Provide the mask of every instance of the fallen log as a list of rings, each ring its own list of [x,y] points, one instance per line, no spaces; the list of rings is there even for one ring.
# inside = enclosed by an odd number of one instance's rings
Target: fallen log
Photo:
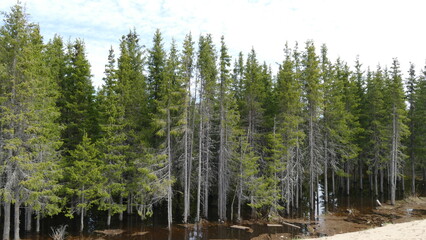
[[[132,236],[142,236],[149,233],[150,232],[136,232],[131,235]]]
[[[280,224],[267,224],[268,227],[281,227],[284,225]]]
[[[233,225],[229,227],[236,229],[245,230],[249,232],[253,232],[253,228],[252,230],[250,227],[238,225]]]
[[[119,235],[125,232],[124,230],[120,229],[109,229],[105,230],[96,230],[93,232],[103,234],[108,236],[112,236]]]
[[[290,226],[298,229],[302,228],[298,226],[284,221],[280,222],[285,225]]]

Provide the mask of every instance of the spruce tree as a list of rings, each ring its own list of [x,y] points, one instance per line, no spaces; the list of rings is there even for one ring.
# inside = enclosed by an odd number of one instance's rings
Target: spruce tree
[[[14,239],[20,239],[20,206],[25,205],[29,210],[27,215],[32,216],[31,209],[46,214],[53,214],[58,212],[57,201],[58,179],[60,175],[58,164],[59,157],[57,150],[61,143],[59,137],[59,128],[57,121],[59,114],[55,106],[57,91],[56,86],[45,63],[45,49],[38,25],[29,22],[23,7],[19,3],[12,7],[10,13],[5,14],[4,24],[0,29],[0,139],[1,155],[0,153],[1,198],[4,206],[3,239],[9,239],[10,229],[11,204],[14,203]]]
[[[414,143],[415,148],[414,149],[414,153],[417,165],[423,170],[423,174],[424,180],[426,177],[426,127],[425,129],[426,123],[426,67],[422,69],[421,74],[418,79],[418,86],[415,97],[414,102],[414,108],[413,117],[414,125],[414,129],[413,133],[415,134]]]
[[[366,107],[367,105],[366,114],[367,118],[366,121],[367,125],[366,134],[368,141],[369,149],[366,153],[368,161],[367,163],[369,172],[373,175],[372,181],[374,182],[374,191],[377,196],[378,194],[378,174],[383,173],[383,163],[386,149],[385,146],[387,139],[385,128],[385,114],[386,112],[384,102],[384,79],[382,70],[379,65],[378,68],[374,73],[367,72]]]
[[[236,147],[234,143],[236,140],[237,126],[239,118],[234,93],[231,88],[233,83],[230,74],[230,70],[229,70],[231,58],[228,54],[228,50],[225,44],[223,35],[221,41],[219,72],[219,90],[218,94],[219,114],[219,142],[218,165],[218,211],[219,221],[225,221],[227,218],[226,214],[227,212],[227,197],[230,185],[231,172],[230,171],[231,162],[235,156],[235,149]]]
[[[212,158],[213,160],[212,151],[213,143],[212,137],[214,114],[215,114],[214,109],[217,86],[217,84],[216,52],[211,35],[200,36],[199,41],[199,48],[197,62],[197,67],[200,87],[198,100],[200,120],[199,118],[198,155],[198,161],[197,200],[196,221],[200,221],[200,208],[202,202],[203,208],[203,215],[206,219],[208,216],[208,201],[210,190],[210,182],[213,175],[211,172]]]
[[[320,74],[319,60],[316,54],[314,44],[311,40],[306,43],[305,51],[302,56],[301,65],[301,78],[303,82],[304,89],[303,96],[305,103],[306,101],[305,115],[307,139],[307,163],[309,167],[309,203],[311,210],[314,208],[314,204],[315,178],[321,173],[320,168],[319,141],[320,140],[319,123],[320,112],[322,100]]]
[[[108,61],[105,70],[104,84],[98,94],[98,101],[100,120],[101,134],[98,143],[104,166],[103,175],[108,180],[104,190],[107,194],[99,202],[99,208],[108,212],[107,225],[110,225],[112,215],[125,211],[125,206],[119,202],[120,196],[124,196],[125,188],[124,174],[126,166],[126,153],[130,147],[126,144],[125,123],[124,114],[125,112],[123,98],[118,91],[117,72],[115,64],[115,57],[112,47],[109,52]]]
[[[192,101],[191,93],[192,87],[191,88],[194,71],[194,43],[191,34],[188,34],[185,38],[183,45],[183,49],[180,57],[181,67],[180,73],[183,81],[182,86],[184,90],[183,94],[185,94],[184,98],[183,119],[184,117],[182,126],[183,130],[183,173],[184,203],[183,222],[187,223],[190,212],[190,202],[192,171],[192,163],[194,144],[194,134],[195,116],[194,118],[195,110],[195,106],[194,101]]]
[[[120,42],[120,54],[117,61],[117,93],[122,99],[124,110],[124,133],[126,137],[125,143],[129,148],[127,152],[125,160],[127,166],[124,173],[125,177],[126,189],[125,194],[120,196],[119,204],[123,204],[123,198],[127,196],[128,212],[132,214],[133,206],[133,201],[142,208],[146,202],[141,202],[144,198],[135,196],[140,193],[145,194],[146,181],[148,177],[147,174],[142,174],[139,172],[146,172],[150,156],[145,157],[146,151],[145,147],[150,145],[149,140],[151,131],[147,107],[148,99],[146,91],[146,79],[144,73],[145,63],[145,52],[139,41],[139,37],[135,30],[134,30],[123,36]],[[124,217],[120,212],[120,221]]]
[[[107,182],[107,178],[101,173],[105,170],[104,165],[100,157],[100,153],[95,145],[85,132],[83,133],[82,140],[80,144],[73,150],[69,151],[70,156],[69,157],[72,163],[65,169],[69,183],[66,188],[66,191],[71,198],[72,204],[67,214],[71,217],[74,211],[78,212],[80,216],[80,232],[82,232],[84,228],[84,217],[86,213],[93,205],[98,203],[98,199],[107,197],[108,193],[102,188]]]
[[[410,133],[407,144],[407,150],[411,165],[411,176],[412,180],[411,189],[411,194],[415,196],[416,190],[416,170],[415,147],[415,139],[417,134],[414,132],[416,123],[414,118],[416,94],[418,90],[418,80],[416,76],[414,64],[410,63],[409,75],[406,81],[407,89],[406,93],[409,106],[408,112],[409,128]]]
[[[97,111],[95,104],[94,90],[91,79],[90,65],[87,59],[85,45],[82,40],[78,39],[67,44],[67,51],[65,55],[65,60],[64,75],[59,83],[60,89],[60,97],[58,101],[58,106],[61,112],[60,123],[64,125],[62,136],[64,143],[62,147],[66,156],[68,151],[74,150],[81,141],[85,131],[93,141],[98,137],[99,129]]]
[[[391,204],[395,205],[397,179],[400,174],[403,167],[406,156],[403,152],[404,147],[403,142],[404,138],[410,133],[407,124],[407,115],[405,101],[405,95],[403,87],[401,72],[400,72],[398,59],[394,59],[391,69],[390,80],[388,88],[389,88],[389,92],[391,111],[391,121],[388,123],[391,124],[391,134],[388,139],[391,139],[390,148],[390,163],[389,161],[390,169],[390,196]]]

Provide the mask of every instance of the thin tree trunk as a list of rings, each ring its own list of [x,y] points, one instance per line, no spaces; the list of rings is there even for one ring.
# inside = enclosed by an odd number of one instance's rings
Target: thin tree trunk
[[[187,223],[189,212],[188,200],[187,200],[189,195],[188,186],[189,179],[188,178],[188,164],[189,148],[188,143],[189,145],[188,136],[189,138],[188,129],[189,118],[188,115],[188,104],[185,110],[185,118],[187,122],[186,123],[184,135],[184,170],[184,178],[184,208],[183,219],[183,223]]]
[[[17,197],[14,206],[14,238],[15,240],[19,240],[20,238],[19,231],[20,233],[20,201],[19,197]]]
[[[41,216],[39,211],[37,211],[36,214],[36,232],[39,233],[40,231],[40,222]]]
[[[32,213],[33,211],[31,206],[27,206],[25,209],[25,231],[29,232],[30,231],[32,230]]]
[[[80,217],[80,232],[83,232],[84,226],[84,208],[81,208]]]
[[[411,158],[411,167],[412,183],[412,187],[411,185],[412,191],[412,195],[415,195],[416,193],[416,186],[415,188],[416,180],[415,166],[415,162],[414,158],[413,153],[411,153],[412,157]],[[410,151],[413,152],[413,150]]]
[[[204,212],[203,214],[206,219],[208,218],[208,208],[209,186],[210,162],[210,142],[211,142],[209,138],[210,127],[210,123],[211,122],[207,121],[206,132],[206,152],[205,171],[204,191],[203,213]]]
[[[328,201],[328,167],[328,157],[327,150],[328,152],[327,145],[327,135],[325,138],[324,155],[324,189],[324,200],[326,204]]]
[[[384,192],[384,174],[383,169],[380,169],[380,193],[383,194]]]
[[[108,210],[107,223],[108,228],[111,224],[111,210],[110,207]]]
[[[359,158],[359,189],[362,190],[363,190],[363,165],[362,160],[363,159]]]
[[[396,125],[397,119],[395,106],[393,106],[393,122],[392,147],[391,159],[390,168],[390,189],[391,195],[390,200],[391,198],[391,204],[393,205],[395,204],[396,192],[396,168],[397,148],[397,127]]]
[[[346,195],[349,196],[350,192],[350,179],[351,181],[350,174],[350,169],[349,162],[347,162],[346,165],[346,171],[348,175],[348,177],[346,179]]]
[[[171,124],[170,111],[171,110],[167,109],[167,145],[168,165],[168,192],[167,196],[168,216],[168,227],[169,231],[171,229],[172,219],[172,198],[171,169],[172,165],[171,146]]]
[[[223,101],[223,92],[222,94],[222,98],[220,104],[220,113],[219,136],[219,143],[218,176],[218,211],[219,221],[224,220],[222,221],[226,220],[226,199],[225,176],[225,158],[224,154],[225,142],[225,128],[224,130],[225,121]]]
[[[314,160],[314,148],[313,119],[313,114],[311,111],[309,121],[309,169],[310,172],[309,177],[309,193],[310,209],[313,210],[314,208]]]
[[[295,178],[297,179],[296,182],[296,192],[295,201],[295,205],[296,209],[299,209],[299,188],[300,184],[299,181],[300,183],[299,177]]]
[[[200,215],[201,195],[201,191],[202,171],[202,154],[203,132],[203,121],[202,106],[202,102],[200,102],[200,115],[199,134],[199,143],[198,170],[198,179],[197,194],[196,221],[199,222],[200,220]],[[202,101],[201,98],[200,101]]]
[[[244,152],[242,144],[242,138],[240,138],[240,162],[239,171],[240,169],[238,188],[238,200],[237,217],[237,221],[241,221],[241,210],[242,194],[243,182],[242,178],[243,174],[243,167],[242,165],[244,156]]]
[[[376,164],[374,172],[374,182],[375,192],[375,196],[378,196],[378,167]]]
[[[123,221],[123,211],[120,211],[119,216],[119,220],[120,222]],[[124,196],[120,195],[120,200],[119,198],[120,205],[123,205],[123,197]]]
[[[11,221],[10,223],[11,209],[11,204],[10,202],[6,200],[3,204],[4,204],[4,213],[3,230],[3,240],[9,240],[10,236],[10,227]]]
[[[424,166],[423,171],[423,176],[424,188],[425,193],[426,191],[426,169]]]
[[[334,197],[335,195],[335,172],[333,168],[332,170],[332,191]]]

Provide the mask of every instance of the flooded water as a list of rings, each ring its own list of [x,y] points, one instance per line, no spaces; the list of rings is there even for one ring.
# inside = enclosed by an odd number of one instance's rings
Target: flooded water
[[[309,211],[309,208],[305,207],[293,212],[288,218],[295,218],[294,224],[300,227],[301,229],[284,225],[280,227],[268,227],[264,224],[243,224],[250,227],[250,231],[231,228],[234,223],[226,223],[222,224],[212,221],[201,225],[191,224],[186,225],[180,224],[174,224],[171,229],[167,229],[166,215],[162,210],[154,212],[154,216],[149,221],[142,221],[137,215],[125,216],[122,222],[119,221],[117,215],[113,217],[111,227],[106,227],[106,216],[104,212],[99,212],[95,211],[89,212],[85,222],[85,230],[82,235],[78,231],[79,227],[79,223],[78,219],[69,219],[62,216],[56,216],[52,218],[43,219],[41,223],[41,233],[37,234],[33,233],[27,234],[23,232],[20,236],[24,239],[36,239],[41,240],[50,239],[51,228],[56,228],[62,225],[67,225],[67,233],[68,239],[112,239],[116,240],[127,239],[158,240],[178,240],[231,239],[249,239],[264,234],[283,234],[283,236],[292,237],[301,236],[310,234],[306,224],[297,223],[296,219],[310,219],[321,223],[323,214],[327,212],[346,212],[351,209],[355,209],[362,214],[367,214],[371,213],[373,208],[377,206],[376,199],[367,190],[355,192],[348,196],[342,195],[334,196],[330,195],[328,205],[324,202],[322,185],[318,190],[319,194],[314,211]],[[94,232],[97,230],[104,230],[107,229],[121,229],[125,232],[114,236],[107,236],[103,234]],[[426,210],[407,209],[407,215],[426,215]],[[383,203],[387,200],[385,195],[377,199]],[[403,198],[401,193],[398,198]]]

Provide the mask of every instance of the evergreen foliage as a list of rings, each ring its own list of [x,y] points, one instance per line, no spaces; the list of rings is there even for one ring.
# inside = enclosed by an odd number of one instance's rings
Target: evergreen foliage
[[[15,239],[19,239],[20,208],[25,207],[26,216],[37,216],[38,223],[42,217],[61,213],[71,217],[76,213],[80,215],[80,231],[84,226],[86,213],[94,209],[107,212],[107,226],[117,214],[122,221],[125,210],[130,215],[137,212],[143,220],[152,216],[155,209],[167,206],[169,228],[182,214],[184,223],[210,218],[212,199],[217,199],[219,221],[242,220],[243,212],[250,209],[252,218],[290,214],[301,207],[301,201],[308,201],[312,211],[319,200],[319,186],[322,182],[325,203],[331,201],[339,191],[349,195],[354,185],[363,189],[368,182],[373,195],[388,193],[394,205],[397,190],[404,190],[404,178],[411,177],[411,193],[416,195],[416,173],[426,170],[426,70],[416,76],[415,67],[411,64],[405,87],[398,60],[394,59],[389,69],[378,66],[376,70],[364,69],[358,57],[353,68],[341,59],[329,60],[327,47],[323,45],[319,53],[313,41],[308,41],[302,51],[296,42],[293,50],[285,43],[283,59],[275,74],[273,67],[260,63],[254,48],[245,55],[241,53],[233,60],[222,36],[218,49],[211,35],[200,35],[197,49],[190,33],[186,36],[181,51],[173,39],[170,49],[165,49],[160,29],[154,33],[152,47],[146,50],[135,29],[121,38],[117,57],[111,47],[105,67],[104,84],[95,92],[84,40],[78,39],[65,44],[59,35],[44,44],[38,24],[30,23],[22,5],[18,3],[5,15],[0,31],[0,201],[3,208],[3,239],[8,239],[13,225]]]

